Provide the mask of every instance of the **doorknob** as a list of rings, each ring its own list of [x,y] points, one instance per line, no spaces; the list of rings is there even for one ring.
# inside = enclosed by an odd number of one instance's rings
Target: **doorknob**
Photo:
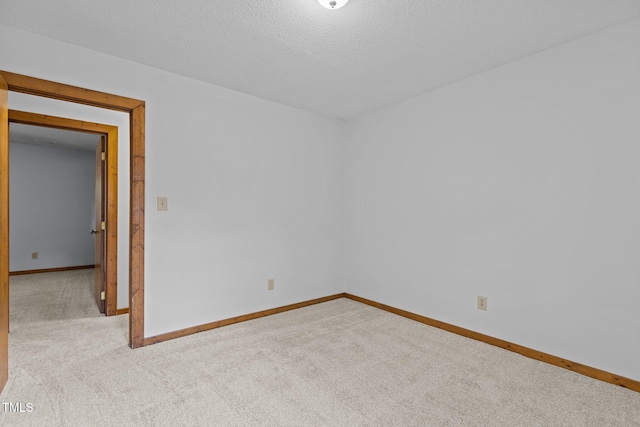
[[[90,234],[97,234],[97,231],[93,229],[91,229],[90,232]]]

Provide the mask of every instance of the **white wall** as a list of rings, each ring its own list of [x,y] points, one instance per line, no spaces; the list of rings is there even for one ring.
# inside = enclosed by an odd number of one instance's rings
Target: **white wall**
[[[18,271],[94,264],[95,239],[88,231],[94,227],[95,219],[92,215],[95,210],[95,154],[90,151],[40,146],[14,143],[10,146],[10,271]],[[31,259],[31,252],[38,252],[38,259]]]
[[[640,379],[640,309],[640,166],[640,20],[634,20],[446,87],[348,123],[345,168],[345,291],[635,379]],[[476,310],[476,295],[488,296],[488,312]]]
[[[4,26],[0,26],[2,69],[140,99],[146,100],[146,149],[145,337],[343,291],[343,208],[342,122],[280,105]],[[156,196],[168,196],[169,212],[156,212]],[[267,278],[275,278],[275,291],[266,291]]]

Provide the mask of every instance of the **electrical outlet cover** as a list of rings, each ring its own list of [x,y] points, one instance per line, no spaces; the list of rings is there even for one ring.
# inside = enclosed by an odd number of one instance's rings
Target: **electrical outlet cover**
[[[480,311],[481,310],[487,311],[488,305],[488,300],[486,296],[479,296],[481,295],[477,296],[477,307]]]

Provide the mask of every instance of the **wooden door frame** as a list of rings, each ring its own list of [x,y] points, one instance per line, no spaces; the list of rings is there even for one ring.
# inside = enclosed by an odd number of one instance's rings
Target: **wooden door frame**
[[[0,199],[0,311],[0,392],[2,391],[8,379],[8,356],[9,312],[9,255],[8,251],[9,225],[9,210],[8,203],[9,183],[9,156],[8,111],[8,87],[4,79],[0,77],[0,196],[4,197],[6,192],[7,199]]]
[[[106,150],[107,154],[106,175],[106,216],[105,220],[107,224],[106,237],[106,253],[104,257],[106,274],[105,295],[105,315],[110,316],[117,314],[117,232],[118,188],[117,184],[118,162],[118,127],[104,124],[94,123],[9,109],[8,118],[9,123],[14,123],[90,133],[106,136]]]
[[[130,119],[130,196],[129,253],[129,344],[132,349],[144,346],[144,231],[145,183],[145,102],[140,100],[120,96],[36,78],[0,70],[0,74],[5,81],[10,91],[92,106],[127,113]],[[0,203],[8,203],[9,193],[0,186]],[[8,253],[8,238],[2,238],[0,242],[0,252]]]

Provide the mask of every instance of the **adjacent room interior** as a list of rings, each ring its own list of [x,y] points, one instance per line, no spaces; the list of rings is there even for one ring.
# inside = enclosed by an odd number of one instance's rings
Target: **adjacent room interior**
[[[11,220],[10,243],[10,273],[56,268],[83,267],[94,267],[94,239],[90,232],[95,226],[95,149],[101,138],[96,135],[14,123],[10,127],[10,214]]]

